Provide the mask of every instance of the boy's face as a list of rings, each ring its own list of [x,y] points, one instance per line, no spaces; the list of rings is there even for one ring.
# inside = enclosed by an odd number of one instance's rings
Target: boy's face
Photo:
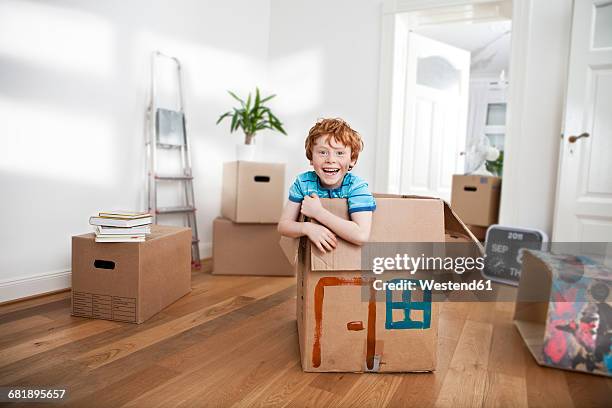
[[[319,178],[323,187],[333,189],[340,187],[344,178],[350,167],[355,166],[355,161],[351,161],[351,148],[326,135],[322,135],[315,140],[312,151],[312,159],[310,162]]]

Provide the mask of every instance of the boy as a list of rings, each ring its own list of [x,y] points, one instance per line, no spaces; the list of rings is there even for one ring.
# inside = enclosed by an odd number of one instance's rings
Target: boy
[[[289,201],[284,209],[277,229],[281,235],[295,238],[306,235],[317,248],[323,252],[332,251],[337,245],[336,235],[359,246],[368,241],[371,229],[372,213],[377,205],[364,180],[348,172],[353,168],[363,147],[360,135],[341,119],[321,119],[311,128],[305,142],[306,156],[315,170],[299,174],[289,191]],[[326,198],[348,198],[349,213],[351,220],[346,220],[331,213],[322,207],[319,197]],[[300,213],[318,221],[320,225],[309,222],[297,222]]]

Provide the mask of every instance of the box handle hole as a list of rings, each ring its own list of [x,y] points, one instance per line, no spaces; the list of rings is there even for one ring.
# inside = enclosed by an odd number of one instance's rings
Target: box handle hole
[[[255,183],[256,182],[266,182],[266,183],[270,181],[270,177],[268,176],[254,176]]]
[[[473,192],[477,191],[477,188],[473,186],[464,186],[464,191],[468,191]]]
[[[100,269],[108,269],[113,270],[115,267],[115,262],[111,261],[101,260],[95,260],[94,263],[94,267]]]

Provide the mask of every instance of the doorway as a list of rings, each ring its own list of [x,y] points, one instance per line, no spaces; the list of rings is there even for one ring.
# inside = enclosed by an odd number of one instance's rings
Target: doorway
[[[510,1],[493,1],[482,3],[439,7],[445,2],[434,2],[425,9],[403,4],[404,9],[383,16],[383,48],[381,70],[381,95],[379,113],[379,137],[377,141],[376,190],[393,193],[438,197],[450,201],[452,175],[479,171],[501,176],[506,135],[505,128],[507,106],[506,91],[510,80],[509,69],[512,5]]]

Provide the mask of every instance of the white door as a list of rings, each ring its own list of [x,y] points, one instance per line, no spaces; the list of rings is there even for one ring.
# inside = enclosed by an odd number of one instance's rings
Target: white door
[[[574,6],[566,109],[557,186],[557,197],[553,230],[553,240],[559,242],[612,242],[612,1],[575,0]]]
[[[460,153],[465,150],[469,86],[470,52],[414,33],[409,33],[407,57],[407,69],[403,134],[400,189],[402,194],[414,194],[438,197],[450,201],[452,174],[464,173],[464,156]]]

